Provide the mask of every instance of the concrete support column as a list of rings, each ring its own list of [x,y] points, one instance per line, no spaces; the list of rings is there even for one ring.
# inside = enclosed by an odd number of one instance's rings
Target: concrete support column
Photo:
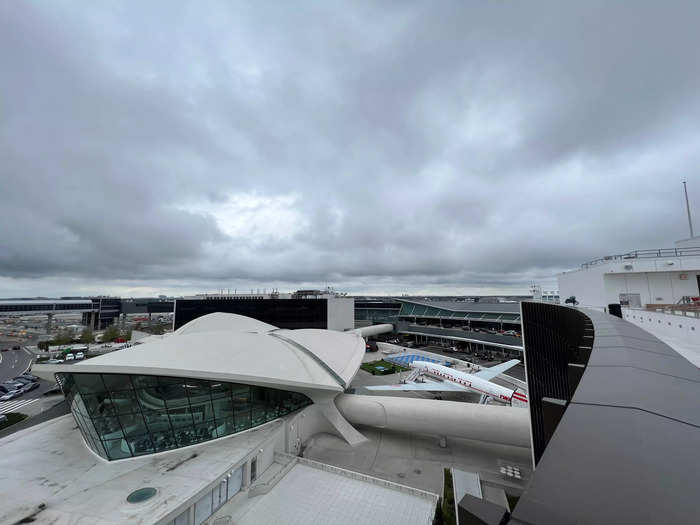
[[[50,313],[46,315],[48,319],[47,322],[46,333],[49,334],[50,334],[52,329],[53,324],[53,320],[54,314],[52,313]]]
[[[247,489],[250,485],[250,460],[248,460],[242,467],[242,479],[241,490]]]

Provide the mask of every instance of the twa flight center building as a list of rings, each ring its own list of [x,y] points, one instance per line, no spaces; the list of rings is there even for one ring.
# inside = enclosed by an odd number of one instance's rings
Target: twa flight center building
[[[365,396],[346,393],[365,355],[365,336],[392,329],[391,325],[342,332],[318,329],[286,330],[236,314],[214,313],[190,321],[170,335],[152,338],[149,342],[70,365],[34,365],[33,374],[59,383],[72,412],[0,439],[0,491],[5,496],[0,511],[0,522],[71,523],[151,523],[181,525],[290,522],[427,524],[433,521],[438,496],[431,492],[303,458],[305,447],[314,436],[333,434],[352,451],[369,441],[364,434],[377,429],[478,440],[527,451],[530,445],[529,417],[526,409],[401,397]]]

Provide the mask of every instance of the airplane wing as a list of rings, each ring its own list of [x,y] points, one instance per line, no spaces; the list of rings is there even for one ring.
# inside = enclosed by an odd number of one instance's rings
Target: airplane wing
[[[464,392],[468,390],[458,385],[445,382],[427,382],[423,383],[411,382],[406,382],[406,384],[373,386],[365,386],[368,390],[403,391],[421,391],[444,392],[451,391]]]
[[[483,369],[478,372],[471,374],[482,379],[489,380],[495,377],[516,365],[521,362],[517,359],[513,359],[495,366],[488,368]]]

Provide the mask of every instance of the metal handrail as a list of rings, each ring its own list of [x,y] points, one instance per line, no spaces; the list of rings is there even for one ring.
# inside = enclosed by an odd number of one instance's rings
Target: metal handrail
[[[689,248],[671,248],[663,249],[637,250],[622,254],[616,254],[602,257],[582,264],[581,267],[586,268],[599,264],[613,261],[646,258],[676,257],[691,256],[700,256],[700,247],[691,247]]]

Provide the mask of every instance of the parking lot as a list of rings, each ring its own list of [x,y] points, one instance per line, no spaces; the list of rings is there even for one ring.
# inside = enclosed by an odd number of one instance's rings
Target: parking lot
[[[12,412],[22,412],[28,414],[36,413],[41,410],[47,397],[43,395],[53,388],[54,384],[43,380],[31,382],[37,386],[26,387],[24,392],[11,399],[0,401],[0,415]],[[5,384],[8,388],[3,388],[0,396],[4,395],[6,390],[17,390],[6,383],[26,372],[32,361],[33,354],[23,348],[17,349],[5,345],[0,348],[5,350],[0,352],[0,384]]]

